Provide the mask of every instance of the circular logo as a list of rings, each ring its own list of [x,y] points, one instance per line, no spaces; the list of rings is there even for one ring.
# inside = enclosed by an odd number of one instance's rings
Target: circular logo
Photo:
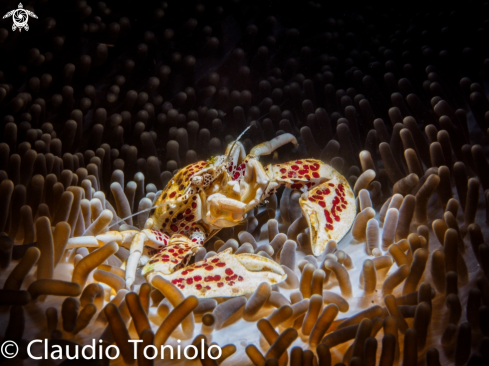
[[[19,350],[17,344],[13,341],[6,341],[1,345],[0,350],[2,356],[8,359],[14,358],[18,353]]]
[[[28,15],[25,9],[18,9],[14,11],[13,16],[12,14],[14,24],[19,28],[21,28],[25,26],[27,24],[28,20]]]
[[[3,16],[3,19],[10,17],[12,17],[13,22],[12,29],[14,32],[17,28],[20,32],[23,28],[27,31],[29,30],[28,21],[29,16],[34,18],[38,18],[36,14],[29,10],[23,8],[23,5],[20,2],[17,9],[10,11]]]

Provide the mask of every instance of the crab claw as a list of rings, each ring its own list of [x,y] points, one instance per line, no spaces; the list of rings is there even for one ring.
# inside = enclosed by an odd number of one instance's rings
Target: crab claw
[[[165,275],[171,274],[183,267],[187,265],[191,258],[201,246],[201,245],[180,234],[174,234],[170,240],[167,246],[160,250],[146,263],[141,272],[143,276],[146,276],[156,272]]]
[[[308,223],[313,254],[317,256],[323,252],[329,240],[339,241],[347,234],[355,218],[356,213],[355,198],[348,182],[342,175],[335,171],[333,171],[330,179],[326,182],[320,184],[303,195],[299,201],[304,215]]]
[[[225,297],[232,297],[246,295],[254,292],[261,282],[267,282],[273,285],[281,282],[285,280],[287,276],[281,266],[275,262],[267,258],[253,254],[233,254],[230,248],[208,259],[201,261],[195,263],[170,274],[161,273],[156,270],[146,275],[147,281],[151,283],[152,278],[157,275],[161,275],[165,278],[169,280],[179,288],[185,296],[193,295],[202,298]]]

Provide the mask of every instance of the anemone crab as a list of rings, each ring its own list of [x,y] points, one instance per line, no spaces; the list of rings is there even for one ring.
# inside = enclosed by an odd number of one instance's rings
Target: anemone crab
[[[332,239],[338,241],[348,232],[355,217],[356,211],[354,194],[347,180],[330,166],[316,159],[303,159],[279,164],[263,166],[259,161],[260,156],[270,154],[279,147],[288,143],[298,146],[296,138],[291,134],[285,133],[252,148],[248,156],[239,139],[229,144],[224,155],[191,164],[180,170],[166,186],[154,204],[154,212],[147,220],[143,230],[109,231],[95,237],[74,238],[78,242],[96,240],[99,246],[112,241],[129,248],[130,253],[126,265],[125,277],[127,289],[132,289],[138,266],[143,266],[142,273],[150,283],[154,275],[160,275],[176,284],[185,295],[195,295],[199,297],[237,296],[253,292],[261,282],[277,283],[285,280],[286,275],[280,265],[270,259],[254,254],[233,254],[228,250],[202,261],[189,265],[190,259],[204,243],[222,228],[235,226],[245,219],[247,213],[283,186],[303,192],[299,202],[308,225],[313,253],[317,256],[323,252],[328,241]]]

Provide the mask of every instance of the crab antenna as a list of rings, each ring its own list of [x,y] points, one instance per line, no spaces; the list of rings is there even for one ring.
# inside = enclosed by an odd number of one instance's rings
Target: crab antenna
[[[226,157],[226,162],[228,162],[236,144],[242,137],[251,127],[251,125],[250,125],[241,133],[233,143],[233,144]]]
[[[154,209],[162,206],[166,204],[165,203],[161,203],[159,204],[142,210],[138,212],[128,216],[124,218],[120,218],[114,223],[109,226],[111,227],[118,224],[118,223],[125,222],[125,220],[132,217],[140,214],[147,211],[150,211]]]

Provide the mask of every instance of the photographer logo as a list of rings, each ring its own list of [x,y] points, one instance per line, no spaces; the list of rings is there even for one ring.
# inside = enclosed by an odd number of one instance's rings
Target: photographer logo
[[[9,12],[3,16],[3,20],[8,17],[12,17],[13,22],[12,29],[14,31],[18,28],[20,32],[23,28],[27,31],[29,30],[28,21],[29,16],[38,19],[37,15],[32,12],[28,10],[24,9],[22,3],[19,3],[18,8]]]

